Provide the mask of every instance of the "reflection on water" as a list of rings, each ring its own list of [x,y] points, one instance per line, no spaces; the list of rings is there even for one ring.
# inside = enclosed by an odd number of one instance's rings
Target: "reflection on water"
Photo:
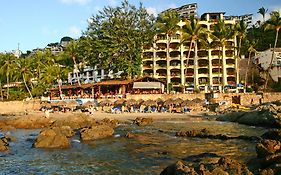
[[[212,121],[195,121],[190,120],[186,121],[164,121],[154,122],[152,126],[140,127],[133,125],[122,125],[115,129],[115,136],[110,138],[98,140],[86,143],[80,142],[78,136],[71,138],[71,142],[72,148],[68,149],[58,150],[41,149],[31,148],[33,142],[40,130],[24,130],[10,131],[9,134],[17,138],[17,142],[10,142],[10,152],[6,153],[0,153],[0,174],[158,174],[168,165],[180,159],[186,159],[195,155],[206,153],[222,156],[229,156],[232,158],[243,161],[247,161],[251,158],[256,156],[255,151],[255,143],[241,140],[229,140],[225,141],[210,139],[189,138],[177,137],[174,136],[177,131],[182,130],[201,129],[206,128],[213,134],[225,134],[231,136],[245,135],[258,136],[262,134],[265,130],[261,128],[250,127],[233,123],[228,123]],[[136,133],[136,137],[128,138],[122,137],[128,132]]]

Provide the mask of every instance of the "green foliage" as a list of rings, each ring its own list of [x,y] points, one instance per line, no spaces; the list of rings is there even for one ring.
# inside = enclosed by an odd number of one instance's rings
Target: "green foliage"
[[[114,71],[123,71],[126,77],[133,77],[140,74],[141,60],[142,48],[144,45],[153,41],[154,32],[154,28],[153,24],[154,20],[153,16],[149,15],[146,10],[141,4],[139,8],[129,4],[127,0],[124,0],[120,7],[106,7],[96,15],[92,17],[84,37],[86,37],[81,39],[83,43],[86,43],[85,47],[86,59],[91,66],[98,66],[99,68],[110,69]]]
[[[254,91],[252,87],[248,87],[245,89],[247,90],[245,91],[250,93]]]

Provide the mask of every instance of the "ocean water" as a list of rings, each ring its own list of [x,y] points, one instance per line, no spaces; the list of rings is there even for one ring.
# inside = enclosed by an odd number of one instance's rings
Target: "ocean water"
[[[53,174],[57,175],[70,174],[107,174],[111,175],[120,174],[141,174],[159,174],[167,166],[180,159],[187,160],[192,160],[200,155],[208,155],[227,156],[231,158],[245,162],[256,156],[254,142],[239,140],[228,140],[224,141],[212,139],[186,138],[180,137],[175,137],[176,132],[182,130],[201,129],[205,128],[213,134],[225,134],[231,136],[245,135],[254,136],[260,136],[266,130],[258,127],[253,127],[231,123],[212,121],[199,121],[190,119],[188,120],[172,120],[158,121],[149,126],[141,127],[131,124],[124,124],[115,129],[114,136],[107,138],[84,143],[77,135],[70,139],[71,143],[71,148],[67,149],[42,149],[32,148],[33,143],[40,130],[21,130],[9,131],[9,134],[17,138],[16,142],[10,142],[10,151],[0,153],[0,174],[24,174]],[[132,132],[138,136],[131,138],[125,138],[126,132]]]

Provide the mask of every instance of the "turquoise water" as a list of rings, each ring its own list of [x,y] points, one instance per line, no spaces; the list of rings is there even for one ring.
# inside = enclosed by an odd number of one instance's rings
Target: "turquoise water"
[[[180,159],[186,159],[187,157],[204,153],[213,153],[222,156],[227,156],[245,162],[256,156],[255,151],[255,143],[241,140],[230,140],[224,141],[207,139],[189,138],[175,137],[175,132],[183,129],[187,130],[208,128],[213,134],[226,134],[232,136],[245,135],[258,136],[265,132],[265,129],[241,125],[233,123],[228,123],[213,121],[194,121],[190,120],[184,121],[167,121],[154,122],[151,126],[139,127],[132,124],[122,125],[115,129],[114,137],[84,143],[79,141],[79,136],[70,138],[72,147],[70,149],[56,150],[32,148],[32,144],[40,130],[20,130],[12,131],[8,132],[18,140],[10,143],[10,151],[6,153],[0,153],[0,174],[54,174],[58,175],[65,174],[138,174],[158,174],[168,165]],[[122,137],[128,132],[133,132],[139,136],[132,138]],[[158,132],[160,130],[165,132]]]

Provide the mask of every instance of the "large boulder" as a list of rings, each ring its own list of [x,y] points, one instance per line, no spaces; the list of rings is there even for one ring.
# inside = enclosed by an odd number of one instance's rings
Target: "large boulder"
[[[15,117],[9,118],[4,121],[6,125],[7,126],[11,126],[10,128],[30,129],[34,129],[43,128],[49,126],[52,122],[51,120],[42,116],[31,115],[29,116],[25,116]]]
[[[68,148],[70,147],[70,143],[68,139],[60,130],[56,129],[48,128],[50,129],[46,129],[42,130],[36,139],[33,145],[33,147],[40,148]]]
[[[231,113],[224,115],[218,117],[217,120],[222,121],[226,121],[237,122],[241,124],[243,124],[255,126],[259,126],[272,127],[280,128],[281,126],[281,106],[272,105],[272,104],[264,105],[257,108],[256,110],[248,112],[239,112]]]
[[[0,151],[5,151],[9,150],[9,148],[8,145],[9,147],[8,139],[7,139],[4,137],[0,139]]]
[[[272,129],[274,130],[270,130],[263,134],[261,137],[264,139],[276,140],[281,141],[281,129]]]
[[[163,170],[160,174],[163,175],[188,175],[188,174],[192,175],[196,175],[200,174],[205,175],[253,175],[253,173],[243,164],[237,161],[227,158],[223,157],[219,159],[217,163],[202,164],[198,164],[194,166],[191,164],[186,165],[183,161],[179,161],[174,164],[169,166]]]
[[[262,140],[261,142],[256,145],[256,149],[257,155],[259,158],[263,158],[270,155],[274,154],[281,151],[281,142],[276,140]]]
[[[108,125],[109,126],[114,127],[118,126],[119,122],[118,120],[114,119],[104,118],[104,119],[98,122],[99,123],[104,125]]]
[[[72,115],[74,116],[58,119],[57,119],[53,122],[51,126],[53,127],[70,126],[70,128],[75,129],[79,129],[92,126],[92,125],[96,123],[95,119],[84,114],[74,114],[76,115]]]
[[[112,127],[107,125],[93,125],[93,126],[86,128],[81,129],[80,133],[81,135],[81,139],[84,141],[88,141],[98,139],[105,138],[113,135],[114,131]]]
[[[133,123],[139,126],[144,126],[152,123],[153,121],[153,119],[151,118],[147,118],[137,117],[134,121]]]

